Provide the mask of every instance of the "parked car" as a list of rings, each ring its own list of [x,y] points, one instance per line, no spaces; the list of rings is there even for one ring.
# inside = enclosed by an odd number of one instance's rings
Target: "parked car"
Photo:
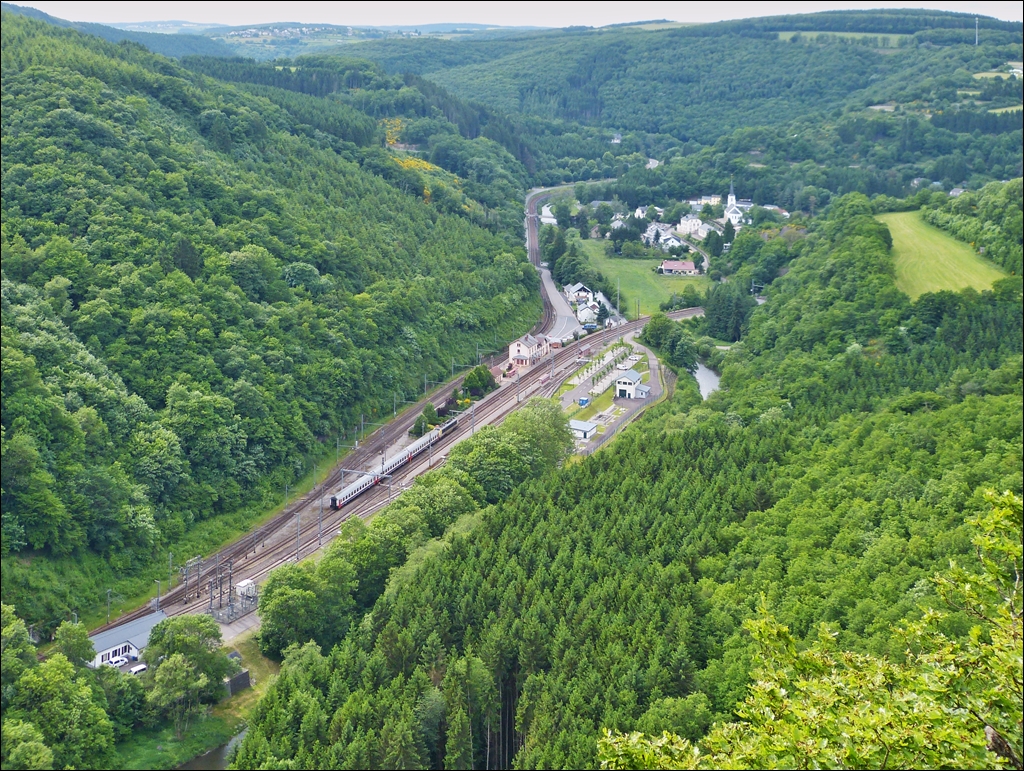
[[[129,663],[127,658],[123,656],[119,656],[114,658],[113,658],[106,662],[106,665],[117,668],[119,668]]]
[[[134,675],[140,675],[148,669],[147,664],[141,664],[134,666],[129,669],[129,674]]]

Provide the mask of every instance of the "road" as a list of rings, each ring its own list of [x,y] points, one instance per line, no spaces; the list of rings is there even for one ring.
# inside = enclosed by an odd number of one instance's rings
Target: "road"
[[[543,293],[550,305],[549,311],[552,315],[545,333],[552,340],[565,341],[573,338],[574,333],[583,334],[583,329],[579,324],[569,304],[561,293],[557,291],[549,269],[541,266],[541,258],[539,244],[539,220],[538,209],[555,191],[572,189],[570,185],[557,188],[549,188],[532,191],[526,201],[526,237],[528,257],[540,274]]]
[[[181,581],[162,596],[159,607],[170,615],[221,610],[231,601],[231,587],[248,578],[260,584],[275,567],[308,557],[328,544],[338,533],[344,522],[353,517],[369,518],[411,484],[417,476],[444,463],[450,449],[484,425],[497,424],[532,396],[552,396],[559,384],[578,367],[580,342],[552,351],[551,355],[514,381],[506,383],[480,401],[460,418],[460,424],[427,452],[394,472],[389,482],[372,488],[339,512],[331,511],[326,503],[332,493],[354,478],[349,471],[377,468],[383,453],[403,440],[428,401],[438,403],[462,383],[459,376],[432,391],[392,420],[364,438],[357,449],[346,455],[319,486],[289,505],[279,514],[204,559],[198,560],[186,583]],[[546,309],[538,331],[547,334],[566,327],[556,310],[559,297],[550,279],[541,285]],[[155,602],[129,612],[101,629],[106,629],[154,612]],[[639,332],[646,323],[647,316],[614,329],[615,336]],[[674,319],[703,315],[703,308],[693,308],[667,314]],[[538,195],[527,201],[535,212]],[[534,224],[532,249],[536,250],[536,228]],[[583,337],[582,346],[589,346],[592,342]]]

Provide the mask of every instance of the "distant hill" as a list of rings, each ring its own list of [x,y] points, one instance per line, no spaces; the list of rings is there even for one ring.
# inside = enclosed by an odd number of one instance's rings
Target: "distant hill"
[[[85,22],[73,22],[51,16],[35,9],[2,2],[2,11],[9,12],[40,20],[56,26],[75,29],[101,38],[110,42],[130,41],[143,45],[151,51],[166,56],[176,58],[189,55],[224,56],[234,55],[232,49],[221,41],[193,34],[165,34],[121,29],[110,26]]]
[[[358,55],[378,62],[389,72],[418,74],[431,79],[463,99],[479,102],[502,112],[573,121],[618,130],[635,130],[706,142],[743,126],[779,124],[813,112],[830,113],[864,99],[882,100],[909,83],[953,75],[959,68],[985,70],[1020,52],[1022,24],[979,17],[981,46],[975,47],[974,16],[928,11],[880,12],[836,12],[783,16],[649,30],[634,27],[578,28],[518,34],[495,39],[404,38],[369,41],[360,45]]]

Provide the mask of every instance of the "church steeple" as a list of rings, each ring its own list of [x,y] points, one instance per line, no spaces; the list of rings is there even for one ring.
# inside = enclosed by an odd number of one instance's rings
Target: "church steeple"
[[[736,198],[732,178],[730,181],[730,188],[727,203],[728,206],[734,206],[736,203]]]

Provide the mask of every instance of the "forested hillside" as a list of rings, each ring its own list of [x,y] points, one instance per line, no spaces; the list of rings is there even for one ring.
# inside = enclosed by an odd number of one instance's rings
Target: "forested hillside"
[[[3,598],[25,619],[50,629],[70,611],[99,606],[108,587],[130,595],[153,585],[148,570],[175,554],[198,554],[267,508],[333,437],[423,388],[424,374],[438,380],[452,358],[474,357],[477,344],[522,334],[539,315],[535,272],[525,261],[518,224],[508,232],[494,213],[522,199],[514,175],[469,184],[429,162],[410,163],[380,148],[377,119],[345,104],[297,102],[289,92],[258,95],[212,80],[145,51],[5,13],[3,17],[3,436]]]
[[[373,41],[344,49],[344,55],[364,57],[410,82],[420,74],[436,82],[486,117],[483,130],[523,162],[536,185],[624,177],[616,192],[632,206],[726,190],[732,178],[741,196],[813,213],[831,198],[853,191],[902,197],[934,182],[946,189],[966,183],[973,189],[1022,174],[1020,105],[1021,79],[976,76],[1021,59],[1020,25],[981,18],[981,46],[973,45],[973,19],[956,14],[893,11],[884,13],[836,12],[652,30],[624,27],[561,30],[491,39]],[[303,75],[282,62],[276,80],[299,80]],[[349,86],[342,86],[333,98],[350,99]],[[423,140],[438,131],[421,123]],[[648,156],[662,162],[655,170],[646,168]],[[963,39],[969,21],[972,38]]]
[[[895,287],[888,237],[866,196],[850,195],[834,202],[825,218],[813,223],[805,246],[750,319],[748,332],[725,358],[721,391],[702,404],[692,381],[682,380],[675,394],[601,452],[519,486],[510,496],[463,518],[443,539],[416,553],[363,620],[331,650],[310,645],[290,650],[281,677],[256,712],[236,762],[238,766],[497,768],[595,767],[601,728],[701,739],[715,720],[728,720],[746,691],[757,644],[742,629],[761,603],[803,644],[816,638],[821,621],[835,629],[835,648],[899,660],[906,646],[896,627],[943,603],[931,579],[953,559],[971,561],[975,530],[964,521],[989,510],[986,489],[1022,492],[1022,285],[1019,277],[1004,279],[990,292],[925,294],[913,303]],[[657,346],[689,336],[694,326],[660,320],[648,342]],[[961,639],[973,622],[960,611],[944,620],[943,632]],[[984,758],[983,731],[964,749],[965,756]],[[423,500],[418,514],[429,520],[433,506]]]
[[[741,126],[780,124],[811,113],[824,115],[857,101],[863,106],[883,101],[923,80],[952,77],[960,67],[967,74],[1003,63],[1021,48],[1021,25],[984,18],[983,47],[959,45],[937,51],[927,38],[881,39],[880,35],[966,27],[969,18],[956,14],[891,12],[886,14],[840,12],[700,25],[648,32],[627,27],[561,30],[496,40],[380,40],[358,46],[358,54],[379,62],[389,71],[422,73],[464,98],[484,103],[503,112],[569,120],[621,130],[628,129],[708,142]],[[945,45],[973,42],[973,20],[970,16],[971,37],[945,41]],[[781,38],[780,31],[805,30],[805,37]],[[850,37],[834,34],[848,31],[875,33]],[[810,28],[823,35],[807,35]]]

